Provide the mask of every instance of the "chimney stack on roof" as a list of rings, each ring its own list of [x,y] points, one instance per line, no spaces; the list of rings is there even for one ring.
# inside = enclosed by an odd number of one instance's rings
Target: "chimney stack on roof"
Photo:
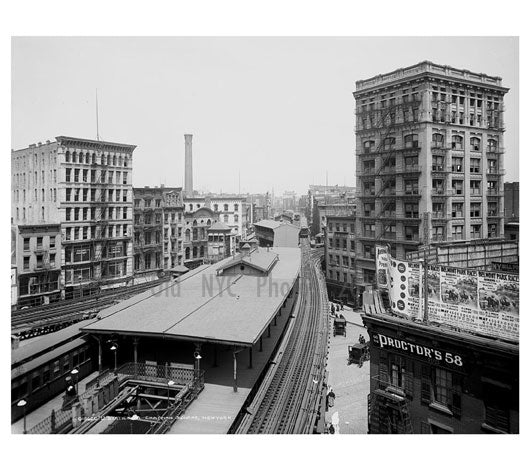
[[[185,134],[185,185],[184,189],[186,197],[193,197],[193,172],[192,149],[192,134]]]

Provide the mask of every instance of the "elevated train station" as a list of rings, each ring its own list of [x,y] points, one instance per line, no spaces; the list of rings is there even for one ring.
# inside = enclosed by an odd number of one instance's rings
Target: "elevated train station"
[[[179,393],[183,396],[192,388],[193,395],[177,414],[173,413],[171,423],[164,432],[188,433],[201,432],[223,433],[227,431],[269,360],[284,330],[297,299],[301,261],[301,249],[276,247],[248,250],[212,265],[204,265],[174,280],[128,299],[100,312],[96,320],[89,320],[73,326],[76,332],[61,333],[89,345],[86,355],[90,363],[83,372],[85,376],[96,371],[101,374],[101,384],[97,373],[91,383],[100,386],[115,375],[119,378],[121,394],[127,388],[129,395],[122,400],[134,401],[138,407],[143,400],[168,403],[167,410],[176,406]],[[190,374],[191,381],[180,384],[171,377]],[[138,370],[150,381],[150,385],[138,383]],[[99,426],[85,432],[121,432],[105,430]],[[64,377],[58,382],[64,383]]]

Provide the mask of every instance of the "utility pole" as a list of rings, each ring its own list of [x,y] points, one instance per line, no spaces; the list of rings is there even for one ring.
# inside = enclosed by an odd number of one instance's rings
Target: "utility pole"
[[[99,128],[98,103],[98,98],[97,87],[96,89],[96,127],[97,139],[99,142]]]

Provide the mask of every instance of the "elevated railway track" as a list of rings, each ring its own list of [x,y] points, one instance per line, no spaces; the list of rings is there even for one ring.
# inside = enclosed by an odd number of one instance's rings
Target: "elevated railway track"
[[[165,278],[133,286],[114,289],[91,296],[70,301],[59,302],[45,306],[22,309],[13,311],[11,317],[11,325],[12,335],[16,336],[21,340],[53,332],[84,319],[95,317],[100,310],[120,301],[159,285],[169,279]]]
[[[320,254],[309,250],[309,243],[307,239],[302,242],[302,255],[301,288],[298,303],[294,311],[294,317],[288,325],[288,329],[251,404],[246,408],[245,413],[231,432],[238,433],[310,434],[314,432],[321,407],[321,400],[325,400],[326,386],[324,382],[329,340],[330,325],[327,296],[324,279],[320,270]]]

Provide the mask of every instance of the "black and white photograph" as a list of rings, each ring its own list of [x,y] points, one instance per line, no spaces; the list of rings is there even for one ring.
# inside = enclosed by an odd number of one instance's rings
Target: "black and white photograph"
[[[10,55],[6,70],[11,122],[5,126],[11,141],[10,178],[10,278],[11,378],[10,437],[27,450],[44,435],[100,435],[98,444],[139,449],[155,441],[171,452],[187,448],[199,463],[213,435],[243,447],[242,435],[292,435],[308,450],[331,445],[326,454],[354,448],[368,458],[382,451],[373,435],[453,434],[486,448],[503,435],[520,435],[520,338],[519,234],[519,36],[491,30],[491,34],[454,33],[402,36],[374,29],[374,35],[346,34],[256,34],[185,33],[180,30],[130,34],[135,29],[91,31],[87,22],[76,35],[47,27],[14,29],[8,38]],[[246,465],[274,441],[260,440],[232,465]],[[88,449],[81,437],[76,445],[79,460]],[[139,434],[138,446],[118,439]],[[435,17],[426,10],[418,16],[431,23]],[[427,444],[448,446],[432,436]]]

